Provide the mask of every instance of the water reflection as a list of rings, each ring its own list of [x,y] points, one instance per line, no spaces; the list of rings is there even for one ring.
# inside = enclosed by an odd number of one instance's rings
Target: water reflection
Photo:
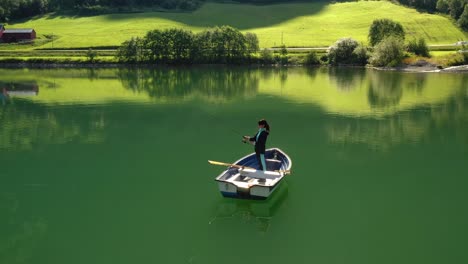
[[[173,99],[182,98],[193,95],[201,95],[213,99],[223,100],[239,97],[245,97],[253,95],[257,93],[259,80],[256,70],[243,68],[208,68],[190,68],[186,69],[176,68],[129,69],[119,69],[117,75],[125,88],[137,92],[142,92],[147,94],[153,98],[169,98]]]
[[[402,78],[403,75],[401,73],[387,72],[373,72],[370,76],[369,80],[368,97],[369,105],[374,108],[386,108],[398,105],[403,95]]]
[[[39,85],[34,81],[31,81],[27,82],[0,82],[0,86],[2,89],[2,94],[5,96],[37,96],[39,92]]]
[[[359,68],[351,68],[347,67],[345,68],[333,67],[328,68],[328,72],[330,80],[334,82],[334,85],[336,85],[337,89],[344,92],[348,92],[361,87],[365,81],[366,75],[366,70]]]
[[[209,222],[210,225],[223,225],[228,222],[236,222],[244,224],[251,224],[255,225],[257,230],[262,233],[266,233],[270,226],[272,219],[287,198],[288,194],[288,187],[286,182],[283,182],[267,201],[262,201],[244,200],[223,198],[217,206],[217,210],[214,217]]]
[[[380,119],[330,119],[327,123],[325,127],[329,139],[332,143],[345,144],[362,144],[366,145],[372,149],[385,151],[396,145],[408,143],[416,143],[440,135],[445,135],[449,134],[457,141],[462,144],[468,143],[468,135],[466,132],[468,121],[468,99],[461,97],[456,97],[442,105],[434,107],[425,107],[415,111],[409,111],[390,116]]]
[[[406,83],[405,87],[409,89],[410,90],[414,90],[418,92],[421,92],[426,85],[427,75],[428,74],[422,73],[415,73],[413,74],[405,75]]]
[[[35,248],[40,245],[41,241],[46,235],[48,225],[44,218],[36,217],[30,217],[21,204],[17,196],[13,193],[0,192],[0,263],[24,263],[32,259]]]
[[[376,148],[385,149],[400,142],[416,142],[426,138],[434,122],[442,123],[445,115],[440,109],[449,104],[457,105],[449,115],[462,117],[465,112],[465,99],[467,95],[468,74],[421,74],[379,71],[350,68],[285,68],[215,67],[179,68],[162,67],[147,69],[86,69],[32,70],[20,73],[13,70],[0,70],[0,74],[9,79],[0,81],[2,86],[0,114],[0,149],[30,149],[38,142],[48,143],[83,142],[103,142],[110,131],[105,131],[111,121],[117,118],[114,114],[121,109],[120,103],[184,103],[200,99],[207,104],[202,107],[213,107],[213,111],[217,111],[216,104],[225,103],[226,116],[240,111],[238,102],[245,101],[242,111],[255,113],[265,111],[272,117],[279,116],[287,109],[291,117],[308,113],[312,109],[344,117],[340,119],[325,119],[324,126],[330,141],[340,143],[363,143]],[[458,119],[446,122],[462,122]],[[213,125],[206,121],[206,126]],[[197,124],[204,125],[200,120]],[[61,105],[76,105],[65,107]]]
[[[17,150],[28,150],[41,145],[54,144],[61,144],[72,141],[76,141],[84,143],[93,143],[102,142],[105,137],[103,132],[107,124],[105,114],[101,109],[91,109],[77,113],[74,109],[68,108],[50,108],[40,105],[36,105],[17,97],[14,104],[7,105],[0,109],[0,149]]]

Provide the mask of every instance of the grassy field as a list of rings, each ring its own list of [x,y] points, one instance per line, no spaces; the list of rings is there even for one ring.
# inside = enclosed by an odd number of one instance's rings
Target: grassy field
[[[320,3],[300,3],[278,4],[259,6],[243,4],[233,4],[207,3],[198,10],[191,13],[172,13],[156,12],[125,14],[117,14],[83,17],[76,17],[53,15],[39,17],[20,23],[13,23],[6,26],[8,28],[18,28],[31,27],[35,29],[43,45],[36,45],[29,48],[70,48],[116,46],[133,36],[143,36],[148,30],[177,27],[198,31],[218,25],[230,25],[240,29],[245,32],[253,32],[258,35],[261,47],[269,47],[278,46],[284,43],[287,47],[314,46],[329,46],[338,39],[344,37],[352,37],[361,42],[367,42],[368,29],[372,21],[377,18],[390,18],[402,23],[407,33],[407,38],[416,37],[424,37],[429,44],[444,44],[453,43],[461,39],[467,39],[468,34],[463,32],[455,26],[452,21],[443,16],[419,12],[415,10],[383,1],[375,2],[364,1],[356,2],[330,4]],[[53,41],[45,39],[53,35]],[[27,46],[20,46],[23,50]]]

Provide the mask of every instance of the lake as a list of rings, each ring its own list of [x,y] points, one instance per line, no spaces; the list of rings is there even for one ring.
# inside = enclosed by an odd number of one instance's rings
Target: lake
[[[357,68],[295,68],[207,67],[136,69],[0,69],[0,116],[0,263],[62,264],[179,263],[320,263],[420,264],[461,263],[467,260],[468,230],[468,74],[384,72]],[[267,119],[272,129],[266,147],[280,147],[293,161],[292,174],[286,177],[277,191],[266,201],[235,200],[221,197],[214,178],[226,168],[208,164],[207,159],[230,163],[253,151],[252,146],[241,143],[241,135],[254,135],[260,118]]]

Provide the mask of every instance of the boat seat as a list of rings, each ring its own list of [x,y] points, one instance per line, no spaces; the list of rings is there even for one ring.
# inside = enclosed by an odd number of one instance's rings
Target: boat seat
[[[265,159],[267,167],[268,172],[269,171],[272,171],[280,169],[281,163],[281,161],[274,159]]]

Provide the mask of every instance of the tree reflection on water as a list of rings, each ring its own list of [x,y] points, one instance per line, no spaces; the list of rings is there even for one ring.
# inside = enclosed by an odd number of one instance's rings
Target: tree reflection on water
[[[344,68],[334,67],[330,67],[328,70],[329,77],[331,81],[333,81],[337,88],[337,89],[346,92],[361,88],[365,82],[367,76],[365,69],[355,68],[350,68],[348,67]]]
[[[373,72],[370,76],[369,80],[368,97],[369,105],[374,108],[386,108],[398,105],[403,95],[402,78],[402,74],[398,73],[390,72]]]
[[[211,68],[213,67],[201,68],[189,68],[185,69],[164,67],[165,68],[158,68],[142,69],[138,68],[132,69],[127,68],[123,69],[119,69],[117,75],[125,88],[138,92],[143,92],[154,98],[182,98],[193,95],[198,95],[209,98],[222,100],[253,95],[257,93],[259,80],[258,71],[253,69],[229,67]]]
[[[362,144],[367,145],[371,149],[384,151],[388,150],[393,146],[405,143],[420,142],[431,137],[438,137],[438,135],[453,135],[453,138],[462,145],[468,144],[468,135],[466,132],[468,121],[468,102],[467,97],[453,97],[445,103],[439,106],[423,107],[416,111],[410,111],[404,112],[379,119],[359,118],[350,118],[330,119],[325,126],[330,141],[334,143],[345,144]]]

